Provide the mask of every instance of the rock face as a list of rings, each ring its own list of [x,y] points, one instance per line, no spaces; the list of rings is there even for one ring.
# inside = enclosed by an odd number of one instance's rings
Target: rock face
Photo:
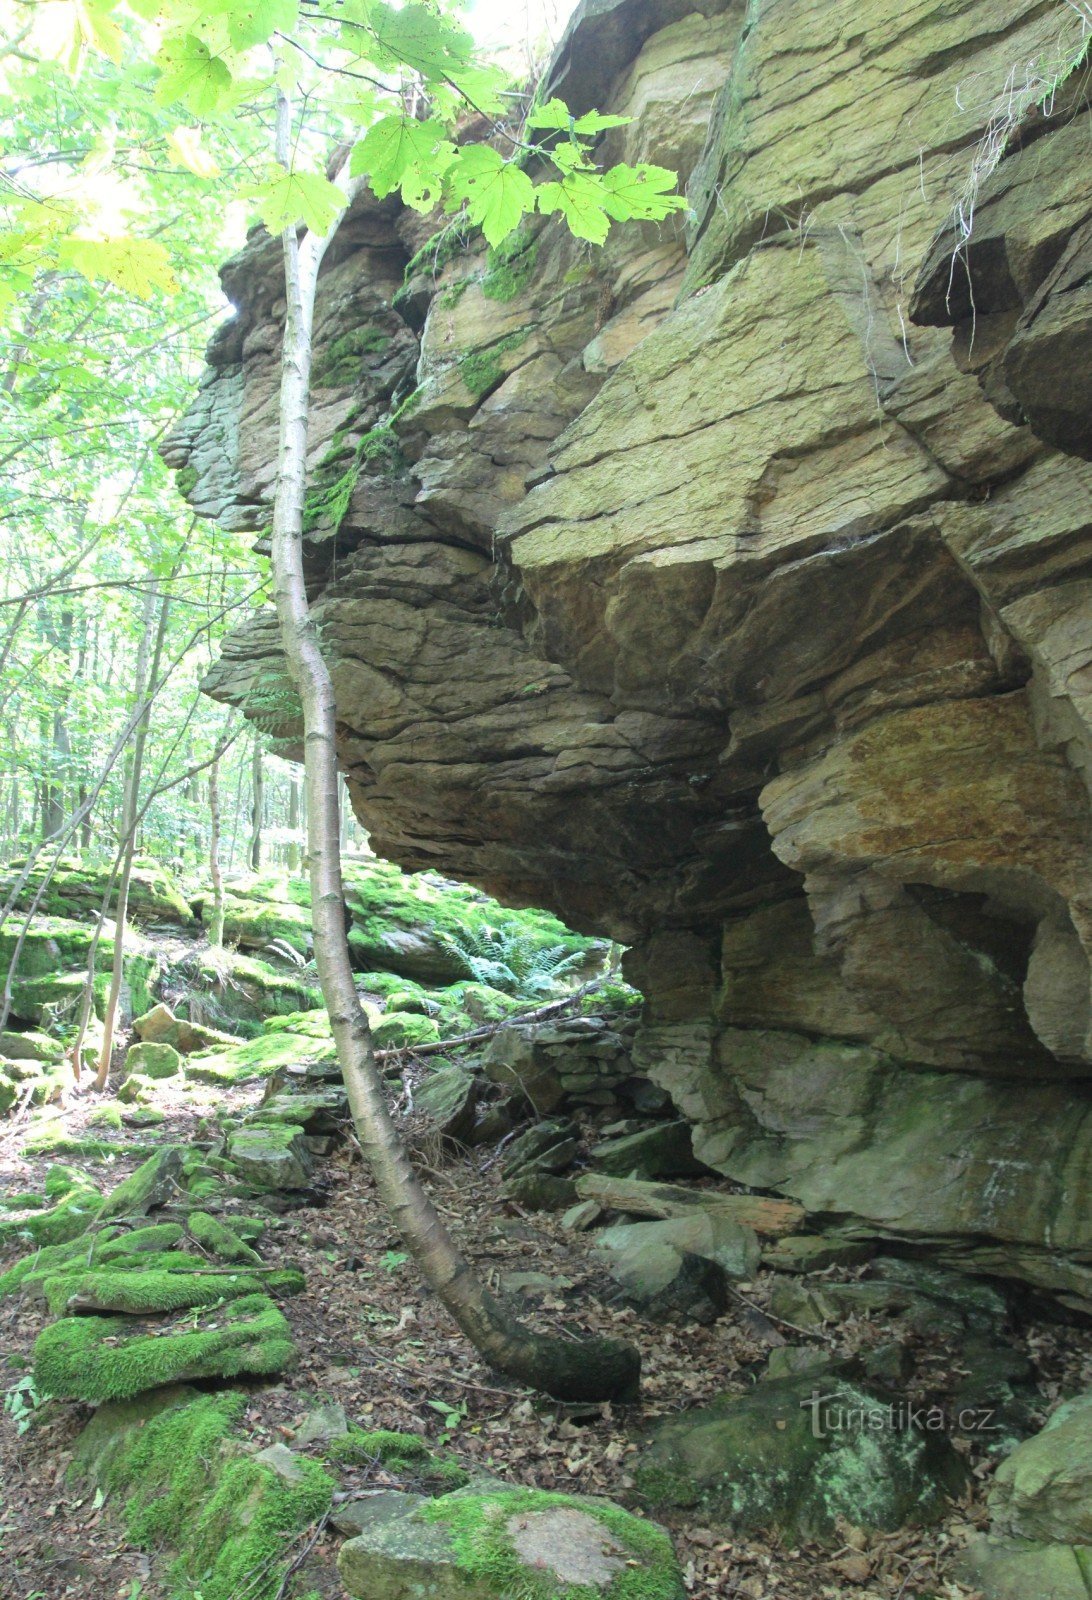
[[[331,251],[320,289],[307,548],[309,583],[336,681],[342,765],[377,849],[409,867],[439,867],[514,903],[551,906],[575,926],[629,944],[627,974],[647,995],[637,1062],[694,1124],[694,1155],[718,1172],[837,1215],[862,1232],[933,1243],[940,1256],[1092,1304],[1092,1058],[1089,786],[1092,772],[1092,520],[1088,108],[1066,77],[1087,43],[1076,8],[984,0],[787,0],[775,7],[709,0],[584,0],[558,52],[549,90],[634,119],[605,136],[608,159],[651,159],[677,168],[693,205],[689,228],[621,227],[595,252],[538,218],[497,253],[472,240],[420,251],[432,222],[363,198]],[[197,510],[239,529],[266,526],[273,473],[281,292],[278,248],[258,234],[223,275],[237,314],[215,335],[201,392],[166,447]],[[300,718],[267,613],[232,636],[207,684],[298,748]],[[1044,110],[1010,90],[1030,60],[1061,85]]]

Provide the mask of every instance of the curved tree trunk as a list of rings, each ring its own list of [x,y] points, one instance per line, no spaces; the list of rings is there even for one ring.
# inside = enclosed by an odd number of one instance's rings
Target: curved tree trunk
[[[476,1349],[497,1371],[561,1399],[634,1399],[640,1374],[640,1354],[630,1345],[610,1339],[573,1340],[535,1335],[521,1326],[483,1286],[460,1255],[411,1164],[391,1118],[366,1019],[356,991],[347,938],[339,845],[338,775],[335,739],[335,696],[305,592],[302,553],[312,327],[316,284],[325,249],[340,223],[340,216],[323,238],[287,229],[283,235],[287,308],[281,368],[279,456],[272,539],[274,583],[282,641],[304,710],[307,831],[315,955],[355,1129],[384,1203],[424,1277]],[[283,96],[278,105],[278,159],[287,166],[289,111]]]

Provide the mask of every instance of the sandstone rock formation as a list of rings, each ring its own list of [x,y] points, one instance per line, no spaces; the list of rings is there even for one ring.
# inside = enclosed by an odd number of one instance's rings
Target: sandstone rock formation
[[[1092,458],[1088,380],[1092,312],[1086,32],[1077,8],[1035,0],[784,0],[583,0],[551,69],[550,90],[634,118],[606,136],[611,160],[651,158],[678,169],[693,204],[688,226],[628,226],[595,251],[540,218],[500,252],[384,202],[360,201],[330,256],[321,287],[307,550],[311,587],[338,694],[343,769],[377,849],[409,867],[435,867],[629,944],[628,974],[647,994],[639,1061],[695,1124],[694,1154],[726,1176],[789,1196],[860,1231],[931,1243],[942,1256],[1092,1304],[1092,892],[1088,787],[1092,770]],[[232,527],[263,529],[270,509],[281,305],[279,249],[259,234],[223,274],[236,314],[216,333],[202,390],[166,448],[196,509]],[[207,684],[294,748],[300,720],[268,613],[235,632]]]

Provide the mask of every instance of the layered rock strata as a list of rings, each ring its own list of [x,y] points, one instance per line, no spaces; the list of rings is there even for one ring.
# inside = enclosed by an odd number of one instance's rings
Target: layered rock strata
[[[618,227],[598,251],[538,218],[500,252],[386,203],[359,202],[329,258],[320,293],[307,550],[311,590],[338,695],[341,758],[356,806],[380,851],[409,867],[433,866],[631,945],[628,973],[647,995],[639,1064],[695,1123],[695,1154],[728,1177],[801,1200],[813,1211],[1092,1304],[1092,895],[1089,788],[1092,717],[1092,476],[1087,359],[1092,322],[1086,25],[1062,0],[748,0],[583,0],[553,65],[548,90],[634,119],[606,136],[606,157],[677,167],[693,207],[686,225]],[[283,310],[278,248],[260,235],[224,272],[236,313],[214,338],[204,385],[167,449],[197,510],[235,528],[264,528],[274,472],[277,359]],[[294,747],[300,720],[268,613],[232,635],[207,685]]]

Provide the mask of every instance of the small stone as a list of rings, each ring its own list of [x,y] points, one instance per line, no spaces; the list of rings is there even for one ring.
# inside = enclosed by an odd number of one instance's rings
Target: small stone
[[[578,1199],[575,1185],[571,1180],[547,1173],[531,1171],[510,1180],[505,1184],[503,1192],[506,1197],[533,1211],[559,1211],[569,1207]]]
[[[603,1217],[603,1209],[596,1201],[579,1201],[567,1210],[561,1218],[562,1225],[567,1231],[580,1232],[589,1230]]]
[[[324,1442],[347,1435],[349,1428],[344,1407],[336,1402],[328,1402],[319,1405],[310,1412],[294,1435],[294,1442],[301,1446],[319,1442]]]
[[[474,1128],[476,1104],[480,1093],[480,1079],[464,1066],[454,1064],[434,1070],[417,1089],[415,1097],[415,1109],[430,1119],[444,1137],[459,1143],[465,1142]]]
[[[297,1455],[281,1442],[275,1442],[256,1453],[254,1460],[270,1468],[280,1478],[289,1485],[297,1485],[303,1481],[306,1475]]]

